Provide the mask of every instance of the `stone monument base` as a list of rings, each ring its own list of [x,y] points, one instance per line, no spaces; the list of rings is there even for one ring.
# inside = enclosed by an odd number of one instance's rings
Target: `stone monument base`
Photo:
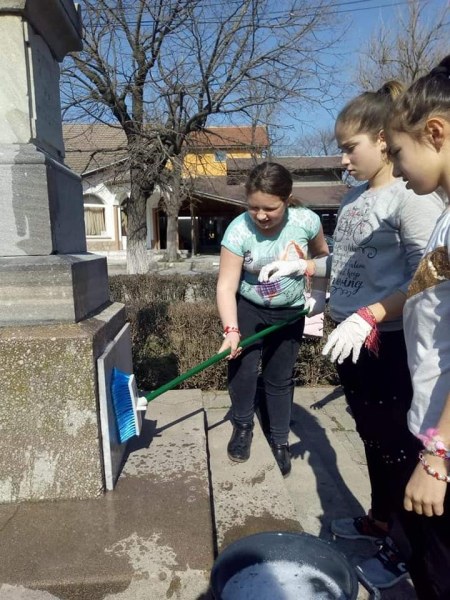
[[[125,311],[123,305],[115,303],[79,323],[0,327],[0,387],[2,394],[0,405],[1,442],[0,463],[0,503],[28,501],[95,498],[104,492],[101,430],[98,406],[97,359],[125,324]]]
[[[53,254],[74,254],[86,252],[86,244],[81,179],[66,166],[31,144],[18,144],[14,145],[0,144],[0,207],[2,218],[10,226],[3,229],[0,239],[0,256],[43,256]]]
[[[41,324],[59,322],[77,322],[95,313],[110,302],[106,258],[90,253],[73,255],[26,256],[0,258],[0,326]]]

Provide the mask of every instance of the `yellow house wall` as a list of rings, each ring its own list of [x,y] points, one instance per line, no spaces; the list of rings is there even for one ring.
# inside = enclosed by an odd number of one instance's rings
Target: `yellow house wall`
[[[226,167],[226,160],[222,162],[216,161],[214,152],[207,152],[200,154],[188,153],[184,160],[184,164],[185,174],[189,173],[192,176],[226,176],[227,172]],[[227,151],[226,154],[227,159],[234,159],[251,158],[252,156],[251,152],[239,151],[235,151],[231,152]]]

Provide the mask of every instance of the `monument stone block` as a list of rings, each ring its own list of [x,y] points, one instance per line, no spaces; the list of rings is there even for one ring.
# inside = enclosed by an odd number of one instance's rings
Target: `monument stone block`
[[[59,94],[59,63],[69,51],[81,50],[81,20],[72,0],[0,0],[0,67],[3,76],[0,88],[0,263],[0,387],[2,394],[0,405],[0,503],[55,499],[94,498],[105,491],[104,463],[101,442],[103,435],[99,409],[99,385],[97,361],[125,327],[124,306],[110,302],[106,259],[86,252],[86,245],[81,180],[65,166]],[[127,356],[132,356],[128,338]]]
[[[20,327],[0,327],[0,384],[3,400],[0,404],[0,428],[2,442],[0,456],[0,503],[8,503],[49,499],[94,498],[104,492],[104,480],[98,405],[96,370],[96,360],[124,325],[125,319],[123,305],[113,304],[93,317],[76,324],[60,324]]]

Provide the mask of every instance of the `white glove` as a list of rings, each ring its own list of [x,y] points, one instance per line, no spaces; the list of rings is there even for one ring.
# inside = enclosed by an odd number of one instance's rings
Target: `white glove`
[[[263,267],[260,271],[258,279],[259,282],[272,282],[284,276],[299,276],[304,274],[307,268],[307,261],[302,259],[298,259],[294,260],[283,260],[271,262]]]
[[[372,326],[355,312],[336,327],[329,336],[327,342],[322,351],[322,355],[327,355],[331,351],[330,359],[333,363],[336,359],[340,365],[352,352],[352,362],[356,364],[359,357],[362,346],[372,330]]]
[[[324,312],[326,304],[326,291],[312,289],[310,296],[306,302],[306,306],[309,310],[307,317],[312,317],[316,315]]]

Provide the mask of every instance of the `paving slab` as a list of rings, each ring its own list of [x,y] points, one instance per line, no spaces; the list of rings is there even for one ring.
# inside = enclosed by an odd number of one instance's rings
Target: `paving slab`
[[[255,423],[250,459],[244,463],[233,462],[227,456],[227,445],[233,429],[229,417],[229,397],[225,394],[218,394],[214,397],[206,396],[205,400],[208,428],[208,441],[210,460],[211,480],[214,502],[214,511],[217,549],[219,552],[232,542],[245,536],[264,531],[302,531],[293,503],[284,484],[283,478],[278,468],[266,439],[258,422]]]
[[[295,389],[291,424],[290,443],[292,457],[292,471],[285,484],[293,500],[299,520],[305,531],[329,541],[349,559],[350,563],[354,565],[374,554],[377,548],[371,541],[334,539],[329,527],[332,519],[365,514],[370,506],[370,491],[363,445],[355,429],[354,419],[348,409],[342,388],[322,387],[299,387]],[[389,590],[380,591],[381,600],[417,600],[410,580],[404,580]],[[366,600],[371,595],[360,585],[358,600]]]
[[[142,434],[130,444],[129,454],[115,490],[96,500],[47,502],[0,506],[1,535],[0,540],[0,596],[1,600],[123,600],[158,600],[163,599],[198,600],[205,597],[214,556],[214,551],[204,415],[201,393],[194,390],[167,393],[151,403],[148,408]]]

